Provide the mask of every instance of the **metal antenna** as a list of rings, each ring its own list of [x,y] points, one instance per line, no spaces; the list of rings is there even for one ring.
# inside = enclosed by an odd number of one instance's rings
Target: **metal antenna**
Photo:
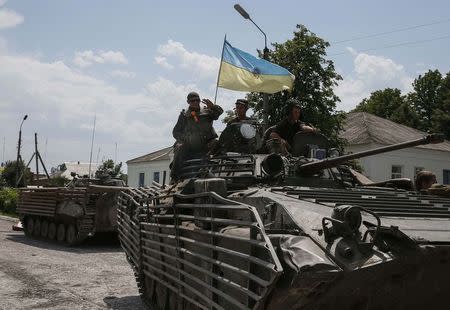
[[[94,141],[95,132],[96,120],[96,115],[95,113],[94,120],[93,129],[92,133],[91,146],[90,152],[89,169],[89,178],[91,178],[91,171],[92,157]]]

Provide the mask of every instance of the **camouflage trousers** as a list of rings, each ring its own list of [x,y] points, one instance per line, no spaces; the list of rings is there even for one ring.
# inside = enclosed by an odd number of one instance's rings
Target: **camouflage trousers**
[[[172,183],[180,180],[181,174],[186,161],[192,159],[197,159],[204,158],[216,151],[217,145],[217,139],[212,139],[206,144],[200,148],[192,148],[189,144],[179,143],[175,143],[174,148],[174,157],[172,162],[170,165],[171,172],[170,174]]]

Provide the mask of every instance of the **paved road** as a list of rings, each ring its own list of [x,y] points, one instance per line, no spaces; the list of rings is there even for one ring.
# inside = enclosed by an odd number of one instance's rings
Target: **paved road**
[[[32,240],[25,237],[22,232],[15,232],[11,230],[12,222],[0,218],[0,309],[124,309],[144,310],[138,294],[133,274],[117,241],[93,240],[77,248],[68,248],[60,245],[38,240]]]

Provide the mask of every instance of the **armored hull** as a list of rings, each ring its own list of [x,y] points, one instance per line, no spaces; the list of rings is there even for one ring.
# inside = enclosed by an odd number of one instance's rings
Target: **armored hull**
[[[368,189],[336,190],[304,187],[257,187],[224,195],[217,194],[222,186],[220,179],[195,180],[194,192],[189,194],[173,193],[156,189],[135,189],[121,195],[119,206],[119,230],[121,242],[135,273],[141,295],[147,304],[156,309],[281,309],[287,307],[291,309],[416,309],[443,307],[447,301],[446,293],[450,288],[447,280],[450,275],[450,200],[432,196],[422,196],[402,190]],[[356,234],[337,233],[330,237],[323,219],[331,218],[335,206],[350,205],[362,207],[362,224]]]
[[[432,135],[421,139],[365,152],[320,160],[274,154],[229,154],[187,161],[181,173],[184,181],[170,187],[130,188],[120,193],[118,201],[119,237],[135,275],[142,298],[151,309],[417,309],[445,307],[448,300],[450,269],[450,199],[416,193],[410,180],[390,180],[385,182],[373,183],[342,164],[346,160],[436,141]],[[293,146],[299,153],[310,152],[305,143]],[[309,142],[324,141],[310,136]]]
[[[17,211],[23,224],[25,234],[30,237],[45,239],[51,241],[56,241],[70,245],[76,245],[98,232],[117,232],[117,207],[116,203],[117,191],[111,190],[112,186],[104,190],[99,186],[88,186],[86,187],[68,187],[46,188],[24,188],[20,191]]]

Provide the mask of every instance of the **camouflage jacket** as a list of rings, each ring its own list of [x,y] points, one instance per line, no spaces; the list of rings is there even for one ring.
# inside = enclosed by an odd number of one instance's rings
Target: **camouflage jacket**
[[[196,112],[190,109],[182,110],[180,114],[177,122],[173,130],[173,136],[178,143],[188,144],[190,146],[194,148],[205,146],[208,142],[217,137],[217,135],[213,127],[213,121],[218,119],[223,112],[223,110],[219,105],[214,105],[212,109],[206,108]]]

